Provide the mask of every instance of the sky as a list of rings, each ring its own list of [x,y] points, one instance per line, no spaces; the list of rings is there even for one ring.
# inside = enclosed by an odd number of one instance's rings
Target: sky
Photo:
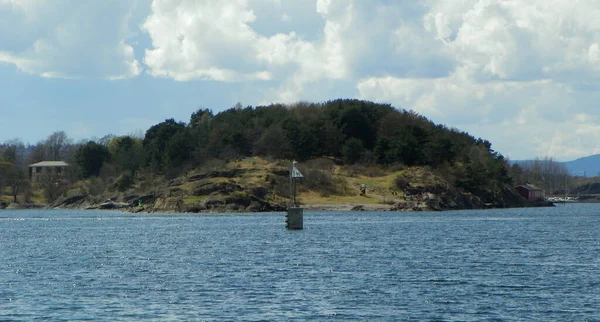
[[[493,149],[514,160],[548,156],[564,162],[600,152],[600,3],[596,0],[177,0],[0,0],[0,143],[15,138],[34,144],[60,129],[75,141],[108,135],[139,134],[169,117],[184,122],[199,108],[210,108],[216,113],[240,103],[245,106],[304,101],[320,102],[338,98],[353,98],[389,103],[398,108],[415,111],[433,121],[491,141]]]

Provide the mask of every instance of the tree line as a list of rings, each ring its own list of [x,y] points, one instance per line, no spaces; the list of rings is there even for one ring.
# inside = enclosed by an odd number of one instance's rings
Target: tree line
[[[509,172],[514,181],[520,184],[531,184],[540,188],[548,194],[564,194],[574,186],[580,183],[581,179],[570,174],[566,166],[551,157],[537,158],[533,160],[520,161],[512,164]]]
[[[444,175],[453,185],[473,192],[499,185],[512,184],[524,178],[515,175],[519,172],[499,153],[493,150],[490,142],[456,129],[437,124],[412,111],[394,108],[390,105],[352,99],[340,99],[319,103],[300,102],[292,105],[276,104],[265,106],[236,106],[215,114],[211,109],[201,108],[192,114],[187,122],[168,119],[152,126],[142,135],[108,136],[75,143],[61,130],[34,145],[25,145],[19,140],[13,140],[0,145],[2,160],[0,164],[0,188],[11,186],[10,178],[17,176],[20,183],[25,181],[26,165],[45,160],[63,160],[73,165],[65,176],[67,181],[100,177],[115,177],[115,187],[124,192],[135,182],[141,173],[174,177],[188,170],[199,167],[212,159],[229,160],[253,156],[303,161],[323,157],[335,159],[346,164],[372,164],[384,167],[397,165],[410,166],[427,166]],[[8,168],[21,174],[9,175]],[[56,186],[55,180],[49,180],[52,185]]]

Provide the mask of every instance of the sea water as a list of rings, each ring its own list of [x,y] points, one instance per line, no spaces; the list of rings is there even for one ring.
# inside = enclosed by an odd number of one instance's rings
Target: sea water
[[[410,213],[384,212],[304,213],[304,231],[286,231],[284,213],[240,214],[126,214],[115,212],[27,210],[0,210],[0,320],[247,320],[359,320],[532,321],[600,321],[600,204],[568,204],[553,208],[542,208]]]

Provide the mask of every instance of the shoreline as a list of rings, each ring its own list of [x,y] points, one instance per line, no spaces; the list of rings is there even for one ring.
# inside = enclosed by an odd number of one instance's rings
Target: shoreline
[[[94,210],[117,211],[134,214],[170,213],[193,214],[219,214],[238,213],[285,212],[288,207],[281,207],[276,210],[258,211],[236,210],[223,207],[217,207],[209,209],[201,209],[187,208],[183,209],[171,208],[156,208],[152,206],[144,206],[140,207],[129,204],[121,203],[106,203],[91,205],[87,205],[84,207],[50,207],[50,205],[38,204],[19,204],[11,203],[4,210],[25,210],[29,209],[58,210]],[[491,206],[487,207],[465,208],[442,208],[433,206],[425,202],[404,202],[406,203],[386,204],[357,204],[351,203],[329,204],[306,204],[298,205],[306,212],[415,212],[437,212],[466,210],[489,209],[518,208],[541,207],[554,207],[554,204],[531,204],[521,207],[495,207]]]

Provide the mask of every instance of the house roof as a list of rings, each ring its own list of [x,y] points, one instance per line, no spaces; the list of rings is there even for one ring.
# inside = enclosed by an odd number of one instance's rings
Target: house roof
[[[533,185],[529,184],[524,184],[526,185],[520,185],[516,187],[521,187],[528,190],[533,191],[541,191],[543,190]]]
[[[41,161],[43,162],[33,163],[35,164],[30,164],[29,167],[65,167],[70,165],[65,162],[61,161]]]

